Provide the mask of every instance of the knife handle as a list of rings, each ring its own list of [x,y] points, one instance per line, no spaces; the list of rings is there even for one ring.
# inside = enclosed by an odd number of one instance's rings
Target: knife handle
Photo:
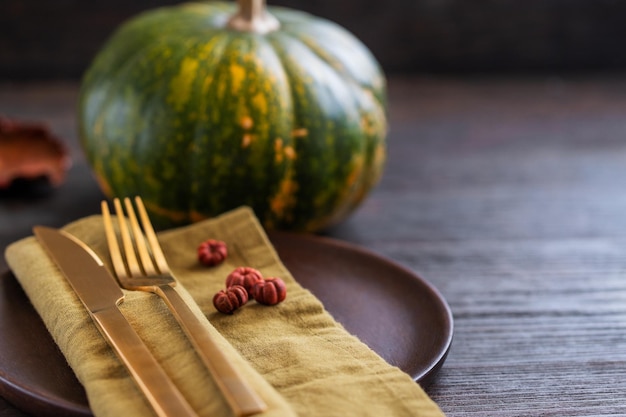
[[[202,360],[210,372],[236,416],[248,416],[262,412],[268,408],[265,403],[255,392],[233,365],[230,360],[217,345],[207,329],[193,312],[175,289],[169,285],[161,285],[156,288],[156,292],[166,303],[186,334]]]
[[[117,307],[100,310],[91,314],[100,331],[122,361],[132,376],[154,410],[159,417],[197,417],[197,415],[141,339]]]

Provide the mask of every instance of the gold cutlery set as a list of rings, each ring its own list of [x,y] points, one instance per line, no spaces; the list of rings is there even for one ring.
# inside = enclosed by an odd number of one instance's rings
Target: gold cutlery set
[[[185,333],[202,361],[212,376],[235,416],[247,416],[263,412],[268,407],[218,347],[204,324],[192,311],[175,289],[176,281],[169,268],[141,199],[136,197],[135,202],[139,216],[138,221],[131,199],[124,199],[126,215],[119,199],[114,200],[122,249],[119,243],[107,202],[102,201],[102,212],[107,241],[115,275],[118,279],[111,275],[97,255],[83,242],[61,230],[38,226],[33,229],[36,237],[46,250],[69,282],[89,313],[101,333],[126,367],[158,416],[193,416],[197,415],[118,308],[125,296],[121,289],[151,292],[161,297]]]

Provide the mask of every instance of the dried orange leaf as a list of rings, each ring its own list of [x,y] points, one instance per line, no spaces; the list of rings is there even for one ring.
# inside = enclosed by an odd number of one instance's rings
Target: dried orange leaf
[[[17,122],[0,116],[0,189],[9,187],[13,181],[19,178],[28,179],[36,179],[46,176],[52,185],[57,186],[62,183],[71,164],[67,149],[61,141],[50,133],[44,125]]]

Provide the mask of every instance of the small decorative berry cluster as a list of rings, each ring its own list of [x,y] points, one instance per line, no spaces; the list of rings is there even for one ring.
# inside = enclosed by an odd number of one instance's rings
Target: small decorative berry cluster
[[[221,312],[227,314],[231,314],[236,310],[246,304],[249,300],[254,299],[260,304],[269,305],[275,305],[283,301],[286,297],[286,286],[282,279],[274,277],[264,279],[259,271],[250,267],[238,267],[227,276],[226,283],[226,289],[220,291],[213,296],[213,303],[216,309]]]
[[[286,287],[284,282],[281,278],[275,277],[264,278],[259,270],[249,267],[243,266],[235,269],[226,277],[226,289],[220,291],[213,296],[213,304],[218,311],[227,314],[231,314],[252,299],[261,304],[272,306],[282,302],[286,297]],[[215,266],[221,264],[227,257],[227,248],[225,242],[211,239],[200,244],[198,248],[198,261],[207,266]]]

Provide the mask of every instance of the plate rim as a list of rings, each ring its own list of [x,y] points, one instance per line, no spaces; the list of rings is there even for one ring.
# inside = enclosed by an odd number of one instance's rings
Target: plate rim
[[[425,369],[420,373],[411,373],[410,375],[414,381],[424,388],[429,386],[437,372],[443,365],[448,355],[452,345],[454,336],[454,318],[452,310],[440,290],[432,283],[402,263],[390,257],[363,246],[344,240],[324,235],[316,235],[287,231],[269,230],[267,234],[271,241],[272,236],[288,236],[293,239],[308,240],[318,243],[321,242],[330,246],[339,247],[383,263],[389,267],[394,268],[418,282],[429,291],[438,304],[444,314],[446,326],[444,333],[444,339],[438,354],[433,359],[430,366]]]

